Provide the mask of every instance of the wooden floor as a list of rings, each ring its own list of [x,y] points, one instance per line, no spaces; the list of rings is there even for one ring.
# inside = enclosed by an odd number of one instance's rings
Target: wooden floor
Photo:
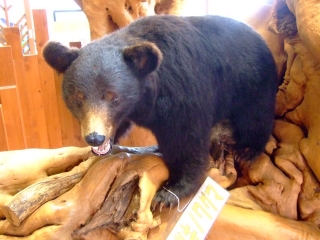
[[[48,33],[47,19],[45,10],[33,10],[33,14],[35,29],[35,35],[38,54],[23,56],[21,46],[20,35],[18,27],[14,27],[3,29],[8,46],[0,47],[0,151],[12,150],[30,148],[57,148],[67,146],[86,146],[80,135],[80,127],[77,121],[66,108],[62,100],[61,93],[61,77],[52,70],[45,62],[41,54],[45,43],[49,40]]]

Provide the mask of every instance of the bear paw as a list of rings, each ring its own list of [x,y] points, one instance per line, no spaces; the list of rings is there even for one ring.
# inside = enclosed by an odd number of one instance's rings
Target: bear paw
[[[160,212],[161,211],[163,207],[170,207],[170,209],[175,206],[177,206],[180,211],[182,207],[183,209],[184,207],[179,205],[182,199],[183,198],[189,195],[190,195],[190,193],[187,188],[171,186],[172,187],[166,186],[157,192],[153,200],[152,207],[154,209],[158,207],[159,207]]]
[[[178,205],[178,196],[173,194],[167,190],[165,189],[160,189],[156,194],[153,200],[153,204],[152,205],[153,209],[154,209],[159,206],[160,210],[161,211],[163,207],[172,207]]]

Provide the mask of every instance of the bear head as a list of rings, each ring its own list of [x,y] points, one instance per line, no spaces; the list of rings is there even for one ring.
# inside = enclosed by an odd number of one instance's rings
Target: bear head
[[[114,44],[103,44],[99,41],[95,41],[80,49],[71,49],[57,42],[51,42],[47,43],[43,50],[43,54],[44,58],[49,65],[58,72],[63,74],[62,88],[63,98],[68,108],[79,121],[81,125],[81,132],[82,136],[87,143],[92,146],[93,152],[99,155],[104,155],[111,151],[113,140],[117,130],[122,124],[131,120],[130,117],[137,109],[144,93],[144,87],[150,75],[158,69],[162,60],[162,54],[158,47],[153,43],[149,42],[141,42],[133,45],[125,46],[118,46]]]

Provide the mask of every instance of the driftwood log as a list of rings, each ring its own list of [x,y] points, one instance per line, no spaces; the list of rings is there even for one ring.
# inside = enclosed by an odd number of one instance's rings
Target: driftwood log
[[[150,208],[152,198],[156,190],[168,175],[167,171],[160,157],[153,154],[139,154],[117,153],[106,158],[92,156],[88,148],[74,148],[70,147],[57,150],[39,150],[42,156],[33,155],[37,150],[12,151],[9,160],[13,162],[19,161],[22,166],[1,176],[1,196],[6,195],[9,204],[19,195],[21,186],[5,180],[20,173],[32,163],[40,161],[41,165],[35,165],[29,175],[22,177],[25,184],[25,191],[39,185],[33,181],[45,182],[52,177],[29,180],[37,172],[49,172],[52,168],[60,169],[61,173],[54,174],[60,176],[66,173],[70,175],[80,169],[82,173],[87,168],[81,165],[91,166],[84,178],[69,191],[39,207],[17,227],[8,219],[0,221],[0,239],[78,239],[118,239],[114,233],[123,239],[146,239],[148,231],[150,239],[165,239],[181,214],[175,209],[163,209],[162,212],[156,211],[152,214]],[[208,239],[218,238],[231,239],[235,236],[245,237],[249,239],[271,239],[281,237],[285,239],[317,239],[320,235],[317,219],[319,219],[317,210],[319,198],[313,194],[313,190],[318,188],[319,184],[303,159],[295,157],[298,153],[297,142],[303,135],[300,129],[295,125],[281,121],[276,121],[275,134],[279,139],[291,137],[295,140],[281,142],[282,147],[272,152],[289,162],[297,164],[297,170],[291,172],[292,176],[286,175],[273,164],[272,160],[267,154],[263,154],[256,162],[240,168],[241,172],[248,171],[235,183],[241,186],[233,187],[230,200],[221,213],[208,235]],[[221,176],[218,169],[212,169],[207,173],[218,182],[227,187],[234,183],[237,174],[232,156],[226,155],[225,175]],[[302,213],[307,217],[301,221],[297,221],[296,209],[292,201],[299,193],[303,193],[298,201]],[[267,153],[274,149],[275,139],[271,139]],[[291,179],[297,179],[299,184],[306,182],[303,188],[296,187],[292,192],[292,186],[297,186],[296,181]],[[1,161],[3,167],[8,165],[5,161]],[[32,194],[26,200],[32,200]],[[188,199],[184,199],[182,205],[186,203]],[[23,207],[30,206],[22,202]],[[80,164],[74,167],[75,162]],[[87,156],[88,160],[83,161]],[[277,193],[273,191],[279,189]]]
[[[157,225],[158,220],[154,220],[150,208],[152,198],[162,182],[168,177],[168,172],[160,157],[153,154],[141,154],[117,153],[106,158],[92,156],[89,148],[74,148],[70,147],[57,150],[39,150],[42,154],[40,158],[33,154],[35,150],[26,150],[7,152],[12,155],[7,159],[8,154],[4,153],[1,157],[1,165],[7,166],[16,161],[20,162],[20,166],[2,175],[0,197],[6,197],[6,204],[1,204],[0,210],[8,218],[0,222],[0,239],[10,239],[10,235],[19,236],[28,236],[32,239],[53,239],[57,238],[64,239],[79,238],[79,236],[97,228],[106,226],[116,232],[121,229],[130,235],[146,235],[150,226]],[[38,161],[42,163],[33,166],[30,170],[28,176],[24,176],[15,183],[8,181],[13,176],[22,174],[27,167]],[[35,174],[39,172],[47,173],[54,168],[61,172],[43,179],[40,174],[38,179],[34,179]],[[84,175],[80,182],[73,187],[74,182],[66,182],[66,178],[71,176],[78,181],[80,175]],[[26,188],[21,191],[20,180]],[[78,229],[89,222],[84,229]],[[71,188],[69,191],[65,192],[66,188]],[[79,165],[73,166],[76,161]],[[20,201],[20,205],[14,204]],[[61,184],[62,180],[67,183]],[[65,170],[71,168],[70,172]],[[139,232],[135,233],[136,228]],[[61,195],[62,191],[66,193]],[[41,192],[33,192],[39,190]]]
[[[254,162],[235,162],[232,156],[226,151],[220,151],[225,145],[215,135],[212,139],[220,144],[218,151],[213,151],[215,160],[207,174],[230,191],[231,196],[208,234],[207,239],[320,239],[320,161],[319,157],[320,115],[319,100],[320,92],[320,6],[317,0],[275,0],[273,6],[263,6],[254,16],[247,20],[265,39],[271,49],[278,66],[279,84],[274,130],[265,152]],[[33,149],[0,153],[0,239],[131,239],[165,239],[181,215],[176,209],[157,209],[151,212],[151,200],[155,192],[167,178],[168,173],[159,155],[143,152],[138,148],[118,148],[109,156],[105,158],[92,156],[89,148],[69,148],[47,150]],[[104,22],[96,28],[102,34],[108,33],[110,25],[117,24],[110,6],[107,13],[109,23]],[[133,11],[133,1],[116,1],[125,9]],[[144,133],[150,143],[155,140],[145,132]],[[93,15],[100,10],[91,5]],[[116,16],[127,18],[121,11]],[[144,14],[131,14],[130,21],[136,16]],[[182,199],[182,205],[187,203],[189,199]]]
[[[92,40],[103,36],[129,24],[138,18],[150,15],[161,14],[170,14],[179,15],[183,12],[185,0],[147,0],[143,1],[139,0],[74,0],[79,5],[86,15],[88,19]]]

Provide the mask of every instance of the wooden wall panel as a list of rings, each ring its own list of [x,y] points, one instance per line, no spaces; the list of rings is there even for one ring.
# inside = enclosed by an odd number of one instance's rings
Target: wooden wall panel
[[[6,129],[4,125],[3,113],[2,108],[2,104],[0,104],[0,147],[0,151],[4,151],[8,150],[8,143],[7,138]],[[0,103],[1,103],[1,97],[0,99]]]
[[[57,101],[60,117],[60,123],[61,129],[62,141],[63,145],[75,145],[74,139],[73,118],[72,120],[73,117],[71,113],[67,108],[64,103],[62,99],[62,90],[61,85],[62,79],[62,75],[55,72],[55,79],[57,95],[61,98],[57,99]]]
[[[37,60],[37,56],[23,56],[20,38],[20,32],[18,27],[13,27],[4,29],[7,44],[11,46],[15,69],[16,77],[16,81],[19,97],[20,99],[21,109],[27,147],[32,148],[38,147],[47,148],[49,147],[48,141],[48,137],[44,112],[39,76],[39,72]]]
[[[47,127],[47,122],[43,102],[42,90],[41,86],[38,63],[38,59],[37,55],[29,55],[24,57],[25,76],[26,84],[25,93],[25,98],[29,103],[29,108],[25,112],[26,114],[29,113],[29,119],[28,123],[24,117],[27,145],[28,148],[33,148],[37,147],[44,148],[49,148],[49,143]],[[19,90],[20,94],[21,96],[21,90]]]
[[[26,148],[24,133],[22,122],[22,117],[20,109],[20,105],[16,86],[10,86],[8,87],[1,87],[0,92],[4,125],[6,129],[6,132],[8,144],[8,150],[15,150],[22,149]]]
[[[87,144],[82,140],[80,126],[78,122],[71,114],[63,102],[61,90],[61,79],[62,75],[57,74],[47,65],[42,56],[42,50],[48,39],[47,19],[45,10],[33,10],[38,55],[23,55],[22,53],[19,29],[16,27],[8,28],[4,30],[5,35],[8,46],[0,47],[0,151],[30,148],[57,148],[67,146],[87,146]]]
[[[0,87],[11,86],[16,84],[15,79],[14,67],[13,62],[12,50],[11,46],[5,46],[0,48],[0,64],[1,68],[0,75]]]
[[[45,44],[49,39],[48,32],[48,27],[46,14],[45,10],[37,9],[39,10],[33,10],[34,23],[36,40],[38,55],[39,72],[41,81],[41,85],[43,97],[43,103],[45,111],[47,122],[47,127],[49,143],[49,148],[57,148],[63,146],[62,141],[60,120],[59,116],[59,112],[57,102],[57,94],[55,86],[55,82],[53,69],[46,63],[42,56],[42,51]]]
[[[3,29],[6,40],[7,45],[11,46],[12,50],[12,55],[14,60],[16,61],[22,59],[22,49],[21,44],[19,27],[12,27],[8,28],[5,28]],[[22,65],[21,67],[23,67]]]

